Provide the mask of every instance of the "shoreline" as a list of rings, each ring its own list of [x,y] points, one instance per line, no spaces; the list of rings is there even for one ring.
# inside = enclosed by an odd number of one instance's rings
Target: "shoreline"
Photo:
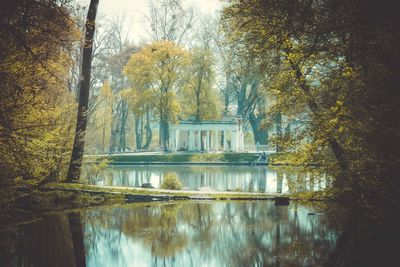
[[[109,194],[117,196],[123,196],[126,202],[135,202],[135,200],[154,201],[185,200],[275,200],[300,201],[298,200],[317,201],[323,201],[324,198],[316,196],[312,197],[299,193],[292,194],[272,193],[242,192],[234,191],[219,191],[213,190],[207,191],[185,190],[153,189],[134,187],[106,186],[81,184],[77,183],[72,184],[64,183],[57,183],[55,184],[49,184],[42,188],[42,190],[56,190],[87,193],[95,195],[105,195]],[[305,192],[306,194],[311,192]]]
[[[274,201],[276,206],[287,206],[292,202],[322,203],[329,200],[320,192],[310,192],[291,194],[239,192],[227,191],[205,191],[154,189],[150,189],[134,187],[118,187],[78,184],[77,183],[52,183],[42,186],[35,192],[23,199],[11,210],[0,216],[0,229],[4,229],[13,224],[20,224],[41,218],[46,215],[56,212],[67,212],[76,210],[87,209],[104,206],[135,204],[163,203],[167,203],[179,201],[186,202],[210,201],[214,202],[223,201]]]
[[[109,165],[139,165],[203,165],[224,166],[268,166],[266,162],[161,162],[157,161],[153,162],[140,162],[136,161],[132,162],[126,161],[122,162],[116,161],[118,162],[111,162]]]

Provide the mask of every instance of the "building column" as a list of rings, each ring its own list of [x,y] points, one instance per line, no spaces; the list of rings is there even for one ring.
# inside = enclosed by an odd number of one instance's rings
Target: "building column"
[[[223,151],[226,152],[228,148],[227,138],[228,134],[227,135],[228,131],[225,130],[224,133],[224,138]]]
[[[201,151],[201,130],[197,131],[198,135],[197,136],[197,150]]]
[[[242,130],[241,129],[240,134],[239,136],[241,145],[240,148],[241,151],[244,151],[244,144],[245,146],[244,141],[244,134]]]
[[[174,132],[171,130],[169,130],[169,139],[168,146],[170,151],[174,151],[175,146],[174,143],[174,138],[173,140],[174,135],[172,133]]]
[[[179,130],[176,130],[175,133],[175,151],[178,151],[179,149]]]
[[[235,129],[232,133],[231,131],[231,150],[234,152],[238,151],[237,150],[237,135],[238,133]]]
[[[217,153],[219,149],[219,143],[218,134],[218,130],[215,130],[214,133],[214,149]]]
[[[194,150],[194,132],[193,130],[189,130],[188,133],[189,137],[188,135],[188,151],[190,151]]]
[[[210,150],[210,143],[209,145],[210,141],[210,132],[208,129],[206,132],[206,140],[205,145],[205,149],[208,153]]]

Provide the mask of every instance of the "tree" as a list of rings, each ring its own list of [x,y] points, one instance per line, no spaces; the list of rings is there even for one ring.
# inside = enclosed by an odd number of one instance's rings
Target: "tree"
[[[112,139],[111,142],[112,147],[122,151],[126,150],[126,130],[128,122],[127,120],[129,115],[128,104],[125,99],[122,95],[121,92],[129,87],[129,83],[126,79],[122,72],[124,67],[128,61],[132,53],[136,52],[138,48],[130,43],[120,44],[121,49],[115,53],[110,55],[106,60],[105,76],[109,78],[114,95],[113,114]]]
[[[274,86],[269,87],[269,91],[273,96],[282,113],[307,114],[307,121],[297,136],[300,140],[294,140],[290,143],[298,151],[296,159],[298,163],[319,163],[324,171],[335,177],[333,189],[334,197],[352,206],[355,210],[356,216],[366,218],[371,224],[368,228],[378,227],[381,222],[394,220],[399,217],[398,208],[399,180],[393,159],[399,158],[399,142],[390,142],[397,139],[400,125],[394,115],[399,113],[399,91],[397,87],[400,69],[398,48],[400,43],[398,27],[400,20],[398,15],[393,9],[396,4],[395,0],[379,4],[375,1],[341,0],[307,1],[285,0],[241,1],[232,1],[230,6],[224,10],[225,18],[233,30],[232,38],[243,43],[250,54],[261,61],[266,61],[271,52],[279,55],[280,72]],[[387,258],[379,259],[388,262]]]
[[[152,140],[151,119],[154,108],[153,108],[157,103],[152,91],[147,89],[148,88],[132,87],[134,88],[122,90],[121,94],[122,96],[128,104],[135,117],[135,131],[136,149],[148,149],[150,144]],[[143,133],[145,129],[146,134],[145,138]],[[144,140],[146,141],[144,144]]]
[[[85,26],[85,43],[83,51],[82,69],[81,82],[80,80],[79,101],[76,128],[72,153],[70,163],[70,165],[67,176],[67,181],[70,182],[79,179],[83,156],[85,140],[85,134],[87,123],[87,115],[89,98],[89,94],[91,74],[91,65],[92,59],[93,41],[95,29],[95,22],[98,4],[99,0],[91,0]]]
[[[169,41],[174,42],[179,45],[183,43],[188,32],[192,27],[194,22],[195,14],[194,9],[192,8],[185,9],[182,5],[181,0],[161,0],[156,1],[152,0],[149,3],[150,16],[147,19],[150,25],[151,29],[149,33],[153,41],[161,41],[165,40]]]
[[[94,124],[96,136],[95,137],[97,142],[96,143],[97,150],[103,152],[107,152],[110,150],[111,138],[113,100],[113,96],[111,88],[107,79],[104,83],[96,102],[97,102],[95,113],[93,116],[95,119]]]
[[[182,104],[183,114],[187,117],[193,116],[196,120],[201,121],[199,120],[215,119],[219,117],[219,108],[218,97],[216,97],[216,93],[214,87],[215,75],[213,67],[214,60],[211,50],[204,47],[200,47],[191,49],[191,62],[187,69],[186,79],[182,83],[180,93],[182,96],[181,102],[186,104]]]
[[[137,53],[133,54],[124,69],[124,73],[134,86],[141,90],[148,88],[152,91],[153,97],[157,100],[156,111],[159,118],[160,126],[160,130],[159,134],[160,138],[160,145],[164,151],[167,150],[169,137],[168,134],[169,130],[168,127],[169,123],[174,122],[180,109],[176,95],[177,88],[176,87],[178,81],[182,79],[183,69],[189,62],[189,56],[187,51],[181,47],[169,41],[159,41],[152,44],[145,46]]]
[[[70,126],[74,104],[67,87],[68,71],[71,64],[70,52],[74,43],[78,38],[78,32],[71,19],[68,1],[2,1],[2,7],[0,11],[0,33],[2,37],[0,41],[0,78],[1,82],[0,103],[0,187],[7,190],[3,191],[4,200],[9,201],[15,198],[14,191],[8,189],[15,184],[24,185],[31,189],[44,182],[57,180],[63,177],[65,164],[64,158],[68,156],[71,143],[71,135]]]
[[[235,21],[237,27],[243,34],[236,32],[248,46],[251,55],[255,56],[260,55],[262,60],[272,51],[277,51],[281,55],[282,65],[285,65],[282,72],[286,73],[286,78],[293,81],[294,85],[287,88],[275,88],[274,94],[284,92],[292,98],[294,97],[293,93],[297,94],[299,105],[305,106],[316,119],[321,115],[319,104],[311,93],[310,79],[308,75],[318,63],[320,69],[323,65],[328,69],[337,68],[331,63],[339,61],[334,59],[335,54],[328,54],[335,51],[328,51],[327,45],[334,47],[335,43],[334,39],[324,38],[324,46],[317,46],[322,44],[316,35],[306,35],[304,25],[298,23],[303,19],[311,19],[312,15],[308,16],[303,16],[303,11],[311,11],[314,6],[294,1],[285,1],[279,3],[275,1],[258,2],[256,6],[251,6],[241,1],[239,1],[231,6],[232,9],[226,9],[227,15],[237,12],[232,8],[249,8],[245,21],[249,21],[248,30],[253,30],[256,23],[261,23],[264,27],[256,32],[247,31],[242,27],[243,22]],[[323,143],[327,144],[332,150],[340,167],[344,172],[348,171],[348,163],[344,157],[343,147],[334,136],[324,136],[327,138]],[[287,12],[294,15],[286,19],[287,24],[276,22],[284,17]],[[260,15],[260,18],[254,22],[250,22],[254,15]],[[275,94],[278,102],[282,102],[282,95]],[[255,34],[262,40],[254,42]],[[323,11],[316,7],[315,11]],[[320,22],[325,26],[327,22]],[[241,19],[246,16],[244,14]]]
[[[271,124],[271,118],[266,113],[269,100],[264,92],[264,87],[270,86],[270,77],[266,75],[266,71],[260,68],[262,61],[255,59],[248,53],[241,41],[229,37],[233,30],[229,24],[219,20],[220,30],[217,32],[211,33],[216,52],[218,56],[218,76],[217,83],[219,90],[223,97],[224,101],[224,114],[234,113],[243,118],[244,129],[252,131],[255,144],[267,144],[268,140],[268,131]]]

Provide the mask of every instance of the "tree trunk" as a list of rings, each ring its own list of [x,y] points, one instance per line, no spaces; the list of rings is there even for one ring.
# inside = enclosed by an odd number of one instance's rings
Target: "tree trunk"
[[[167,151],[169,144],[168,145],[169,137],[169,128],[168,121],[164,120],[162,123],[163,127],[162,128],[163,135],[162,133],[162,149],[165,153]]]
[[[164,115],[163,114],[163,106],[162,97],[161,95],[159,102],[159,107],[160,115],[159,120],[160,118],[159,125],[159,146],[162,147],[163,139],[164,130],[163,127],[164,127],[163,122]]]
[[[141,125],[142,121],[141,117],[137,115],[136,117],[135,115],[135,137],[136,149],[141,149],[142,147],[142,142]]]
[[[308,107],[309,107],[312,114],[312,115],[317,116],[318,112],[318,106],[314,99],[311,97],[310,90],[309,86],[306,83],[303,74],[300,69],[295,63],[290,60],[291,67],[295,72],[297,80],[300,81],[300,87],[306,96],[307,97]],[[327,141],[341,169],[345,173],[349,171],[349,166],[347,160],[345,159],[345,155],[344,151],[342,147],[339,143],[334,137],[330,137]]]
[[[200,119],[200,90],[199,90],[197,91],[196,92],[196,121],[200,121],[201,117]]]
[[[265,119],[265,114],[261,114],[257,116],[253,113],[255,112],[253,111],[249,113],[249,122],[252,128],[253,133],[254,141],[255,144],[266,145],[268,144],[268,133],[267,129],[260,128],[260,124],[263,119]]]
[[[119,140],[120,132],[119,134],[120,128],[120,121],[121,111],[122,101],[120,101],[116,106],[115,111],[113,111],[113,115],[115,112],[115,116],[113,116],[112,123],[111,140],[110,149],[117,147],[119,144]]]
[[[159,146],[161,147],[163,146],[164,130],[164,125],[162,119],[160,119],[159,126]]]
[[[159,138],[159,144],[162,149],[163,152],[167,151],[168,143],[168,137],[169,139],[168,132],[168,121],[167,119],[168,117],[165,110],[165,107],[167,107],[167,103],[164,105],[162,96],[160,99],[160,119]],[[164,102],[168,102],[167,101],[165,98]]]
[[[145,125],[146,133],[146,142],[144,146],[143,145],[143,149],[148,149],[152,140],[152,136],[151,123],[150,119],[151,115],[149,110],[147,113],[146,111],[146,127]]]
[[[243,120],[247,120],[247,118],[245,118],[243,112],[244,114],[244,108],[246,99],[247,87],[247,83],[245,82],[241,82],[240,88],[241,86],[239,93],[238,91],[237,102],[237,115],[241,115],[243,119]]]
[[[128,106],[126,102],[126,100],[122,100],[121,107],[120,124],[119,122],[120,127],[119,134],[119,145],[120,151],[125,151],[126,147],[126,123],[128,115]]]
[[[85,28],[85,43],[83,51],[82,70],[81,79],[79,89],[79,101],[77,119],[75,135],[72,153],[68,172],[66,182],[72,182],[78,180],[80,176],[85,140],[85,135],[87,123],[87,117],[91,73],[93,42],[95,30],[95,21],[99,0],[91,0],[87,16]]]
[[[223,114],[226,115],[228,114],[229,110],[229,108],[230,98],[228,94],[227,93],[224,97],[224,109]]]

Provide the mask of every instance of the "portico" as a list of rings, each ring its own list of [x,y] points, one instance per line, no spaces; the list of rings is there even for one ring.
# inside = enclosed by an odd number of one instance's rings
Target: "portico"
[[[169,146],[171,151],[198,151],[215,152],[222,151],[226,152],[230,151],[235,152],[244,150],[244,138],[242,126],[242,122],[240,117],[225,117],[218,121],[199,121],[191,120],[181,121],[176,125],[170,125],[169,140]]]

